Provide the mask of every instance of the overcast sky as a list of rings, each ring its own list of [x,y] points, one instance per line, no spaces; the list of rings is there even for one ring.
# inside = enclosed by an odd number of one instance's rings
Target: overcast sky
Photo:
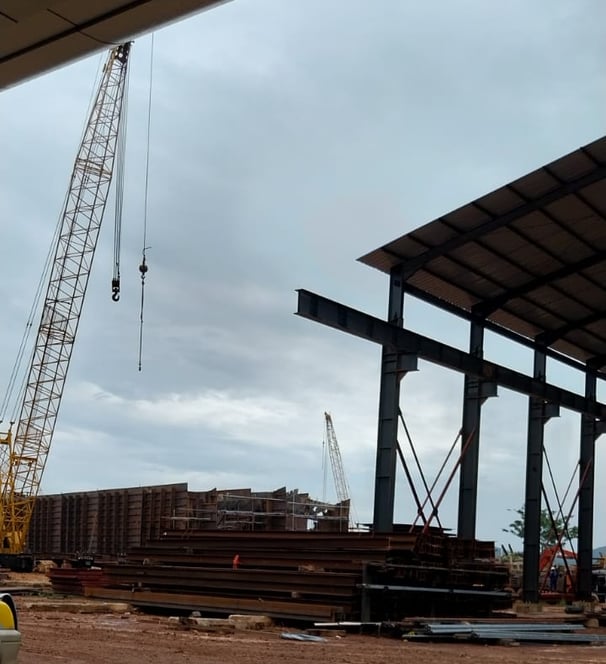
[[[297,288],[306,288],[384,318],[388,277],[355,261],[361,255],[606,133],[605,45],[606,4],[599,0],[328,1],[236,0],[163,29],[155,34],[148,210],[148,264],[142,373],[137,370],[140,283],[138,269],[142,248],[147,109],[151,37],[139,38],[132,47],[122,267],[122,299],[111,302],[113,208],[108,208],[42,490],[46,493],[187,481],[192,490],[247,487],[268,491],[285,485],[334,501],[334,483],[323,481],[324,410],[332,414],[358,519],[372,520],[380,348],[295,316]],[[3,307],[1,374],[8,377],[65,193],[102,54],[0,93],[0,215],[3,230],[1,295]],[[521,541],[502,532],[523,502],[527,399],[504,390],[484,407],[477,537],[520,547]],[[432,481],[460,428],[462,376],[424,364],[402,383],[402,408],[428,480]],[[578,459],[579,417],[567,413],[547,426],[546,445],[560,495],[564,494]],[[409,327],[465,349],[467,325],[410,299],[405,303]],[[529,373],[531,354],[487,336],[487,357]],[[401,472],[396,497],[398,520],[409,523],[416,510]],[[456,481],[440,513],[443,526],[456,530]],[[569,371],[554,369],[549,379],[581,391],[582,379]],[[596,493],[600,514],[604,464],[598,456]],[[606,526],[596,523],[596,544],[606,544]]]

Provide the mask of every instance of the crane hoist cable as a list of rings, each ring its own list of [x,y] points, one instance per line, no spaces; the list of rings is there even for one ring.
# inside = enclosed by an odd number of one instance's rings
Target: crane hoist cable
[[[129,74],[129,70],[127,70],[123,104],[123,111],[120,118],[120,123],[116,148],[115,183],[115,202],[114,225],[114,260],[112,280],[112,300],[117,303],[120,298],[120,261],[124,188],[126,144],[126,138],[127,124],[126,120],[128,104],[128,92],[129,86],[128,82]]]
[[[145,250],[144,250],[141,264],[139,265],[139,269],[141,277],[141,289],[140,312],[139,337],[138,369],[140,372],[142,369],[142,360],[143,338],[143,324],[144,320],[143,315],[144,309],[145,277],[148,270],[146,259]]]
[[[21,370],[35,318],[38,312],[40,302],[50,266],[52,257],[52,247],[55,245],[59,226],[57,226],[54,235],[53,241],[46,258],[43,270],[37,285],[34,300],[31,306],[15,360],[12,367],[8,382],[0,407],[0,422],[5,422],[9,408],[11,413],[9,417],[11,424],[15,421],[25,382],[25,378]],[[17,382],[21,375],[21,383],[16,394],[15,393]]]
[[[146,153],[144,201],[143,227],[142,260],[139,269],[141,280],[141,294],[140,305],[139,328],[138,370],[142,371],[143,334],[144,312],[145,279],[148,269],[146,260],[147,244],[147,224],[149,193],[149,178],[150,146],[151,121],[153,83],[154,38],[154,32],[151,37],[149,75],[149,88],[147,118],[147,130]]]

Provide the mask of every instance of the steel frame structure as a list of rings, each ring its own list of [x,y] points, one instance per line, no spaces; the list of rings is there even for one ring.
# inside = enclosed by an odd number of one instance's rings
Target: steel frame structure
[[[474,320],[470,327],[470,349],[468,353],[403,328],[404,281],[400,267],[391,269],[387,322],[303,289],[298,290],[298,315],[381,345],[382,353],[373,528],[377,533],[393,531],[393,525],[397,452],[397,427],[401,380],[410,370],[416,370],[419,358],[465,374],[462,440],[471,440],[460,470],[457,536],[464,538],[475,538],[479,455],[479,429],[482,404],[487,397],[496,395],[496,387],[500,385],[529,397],[526,492],[526,515],[523,594],[526,601],[539,601],[539,546],[544,425],[561,405],[582,415],[581,453],[581,481],[579,489],[578,558],[577,592],[581,598],[590,598],[592,593],[591,568],[592,564],[594,489],[593,469],[596,439],[603,432],[606,419],[606,405],[596,400],[596,373],[589,368],[586,374],[585,394],[581,395],[548,383],[545,376],[546,354],[542,347],[536,345],[533,376],[526,375],[482,358],[484,326]]]
[[[596,440],[605,430],[606,406],[597,400],[597,381],[606,378],[606,151],[606,135],[362,256],[359,261],[389,275],[388,316],[385,322],[305,291],[299,291],[299,314],[382,345],[374,516],[375,531],[392,529],[397,445],[397,420],[401,380],[421,358],[464,373],[457,535],[462,538],[475,538],[482,403],[502,386],[528,396],[524,537],[524,599],[535,602],[539,596],[539,553],[543,490],[544,427],[562,407],[581,414],[577,500],[578,518],[577,592],[582,599],[591,597]],[[468,353],[404,329],[403,305],[405,293],[470,322]],[[483,343],[486,329],[533,350],[535,362],[530,376],[483,359]],[[579,371],[586,381],[583,395],[546,382],[547,357]]]

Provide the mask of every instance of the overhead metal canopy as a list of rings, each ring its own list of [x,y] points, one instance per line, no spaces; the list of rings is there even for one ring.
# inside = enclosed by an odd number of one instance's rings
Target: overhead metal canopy
[[[0,90],[69,62],[128,40],[190,14],[221,4],[223,0],[0,0]]]
[[[416,296],[491,322],[598,369],[606,365],[606,141],[604,137],[403,236],[360,258],[361,262],[388,273],[396,266],[401,266],[405,287]]]

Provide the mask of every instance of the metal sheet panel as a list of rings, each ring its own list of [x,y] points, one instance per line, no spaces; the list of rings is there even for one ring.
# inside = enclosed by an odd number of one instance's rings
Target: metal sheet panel
[[[10,18],[0,22],[0,90],[75,60],[105,49],[114,44],[123,42],[194,13],[216,6],[228,0],[111,0],[96,0],[90,3],[77,0],[46,2],[35,0],[20,3],[15,0],[0,0],[0,14]]]
[[[407,282],[416,289],[417,296],[452,304],[468,313],[474,305],[485,304],[488,320],[531,339],[542,333],[551,333],[552,348],[581,361],[605,353],[606,331],[597,321],[606,301],[606,143],[605,137],[429,223],[360,258],[366,264],[386,272],[400,264]]]

